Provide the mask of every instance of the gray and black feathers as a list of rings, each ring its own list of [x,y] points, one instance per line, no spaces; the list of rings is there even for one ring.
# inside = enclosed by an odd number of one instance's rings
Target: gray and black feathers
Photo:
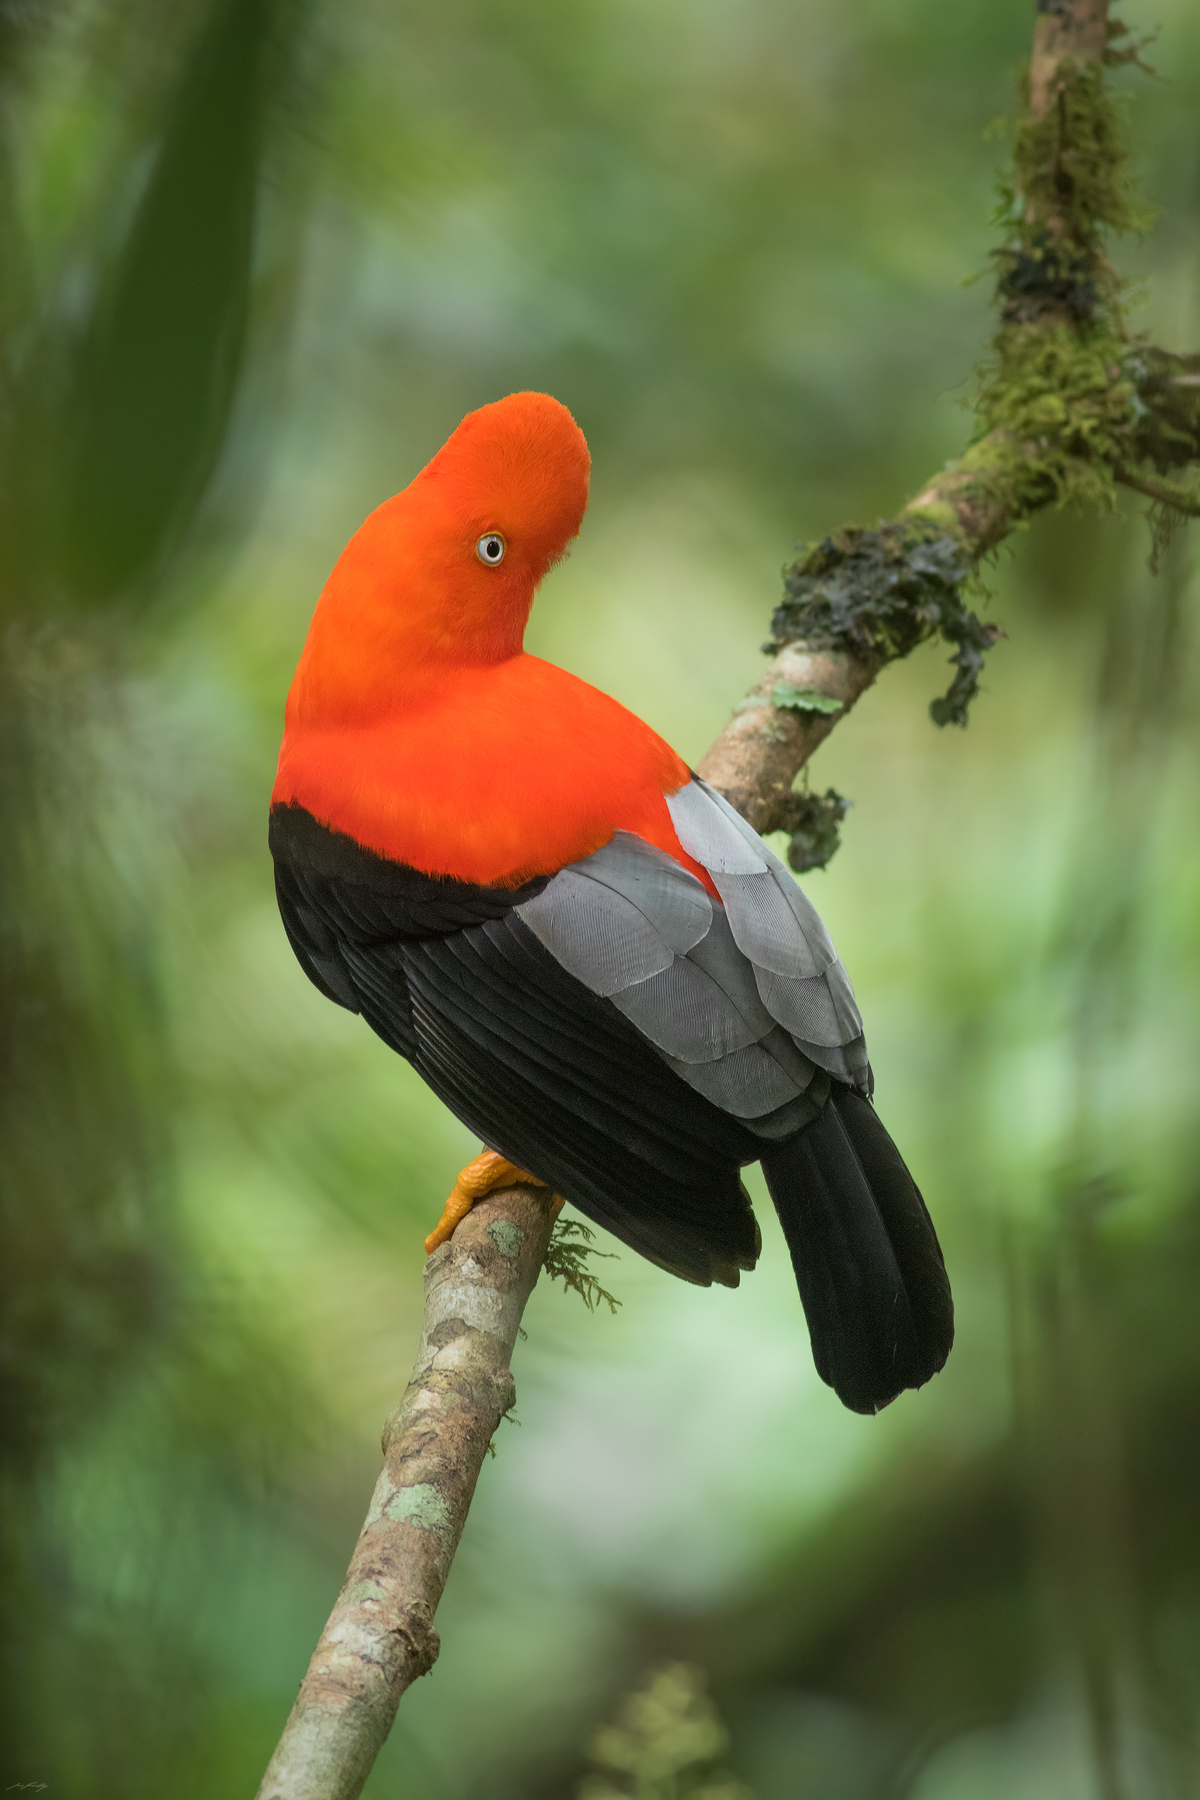
[[[644,1256],[690,1281],[733,1285],[758,1256],[758,1233],[738,1169],[761,1159],[792,1253],[820,1373],[855,1410],[872,1411],[941,1368],[953,1335],[949,1294],[937,1242],[916,1186],[870,1105],[871,1077],[855,996],[821,921],[788,872],[720,796],[695,779],[667,802],[682,847],[709,872],[721,903],[666,853],[623,831],[585,860],[515,890],[479,887],[392,864],[290,804],[272,809],[271,836],[281,913],[299,961],[323,994],[360,1013],[482,1140],[541,1179]]]

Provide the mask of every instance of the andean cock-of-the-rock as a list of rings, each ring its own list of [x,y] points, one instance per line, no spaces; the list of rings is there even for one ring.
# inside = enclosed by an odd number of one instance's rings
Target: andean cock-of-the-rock
[[[952,1303],[938,1241],[918,1189],[873,1107],[871,1074],[856,997],[823,924],[795,880],[748,824],[643,721],[586,682],[524,651],[523,636],[538,584],[580,530],[591,468],[585,438],[565,407],[543,393],[517,393],[470,414],[407,488],[374,511],[346,547],[318,602],[290,694],[269,824],[282,920],[303,970],[327,998],[360,1014],[486,1146],[459,1177],[428,1248],[444,1240],[476,1198],[501,1181],[533,1179],[662,1268],[695,1283],[735,1285],[758,1259],[761,1238],[739,1171],[760,1162],[790,1250],[819,1372],[851,1409],[871,1413],[941,1369],[952,1343]]]

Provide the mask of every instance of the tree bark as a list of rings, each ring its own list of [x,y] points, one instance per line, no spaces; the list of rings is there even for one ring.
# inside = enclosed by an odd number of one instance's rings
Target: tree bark
[[[427,1262],[424,1331],[408,1390],[383,1430],[384,1466],[337,1602],[318,1643],[286,1727],[259,1790],[259,1800],[356,1800],[390,1729],[402,1694],[436,1659],[440,1645],[432,1622],[460,1539],[482,1463],[499,1423],[516,1401],[510,1361],[523,1311],[545,1259],[552,1223],[552,1197],[546,1189],[521,1186],[494,1191],[483,1198]]]
[[[1029,76],[1029,110],[1034,119],[1040,119],[1054,102],[1059,68],[1063,61],[1070,60],[1082,65],[1102,63],[1108,43],[1108,20],[1109,0],[1054,0],[1054,4],[1043,6],[1040,0],[1035,24]]]

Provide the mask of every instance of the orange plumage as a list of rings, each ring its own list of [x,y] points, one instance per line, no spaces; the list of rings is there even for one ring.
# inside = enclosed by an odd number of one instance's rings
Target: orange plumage
[[[688,782],[688,766],[651,728],[607,695],[523,650],[523,636],[537,585],[578,533],[587,502],[590,461],[585,439],[565,407],[544,394],[520,392],[470,414],[411,485],[371,514],[343,552],[319,601],[289,699],[273,803],[294,802],[370,849],[423,871],[505,887],[586,857],[623,828],[656,844],[707,881],[677,839],[663,798]],[[508,541],[503,563],[488,568],[475,553],[478,540],[494,530]]]

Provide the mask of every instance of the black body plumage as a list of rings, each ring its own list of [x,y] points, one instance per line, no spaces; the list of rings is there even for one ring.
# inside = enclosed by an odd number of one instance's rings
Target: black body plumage
[[[323,994],[364,1017],[482,1141],[540,1178],[643,1256],[692,1282],[734,1284],[758,1257],[759,1233],[738,1170],[759,1159],[790,1246],[819,1372],[850,1408],[871,1413],[942,1367],[952,1339],[952,1306],[938,1243],[917,1188],[869,1102],[870,1073],[853,993],[818,916],[769,850],[720,797],[696,781],[668,802],[683,847],[710,872],[722,904],[666,853],[624,833],[582,863],[514,890],[476,886],[391,863],[292,804],[272,808],[270,832],[280,910],[298,960]]]

